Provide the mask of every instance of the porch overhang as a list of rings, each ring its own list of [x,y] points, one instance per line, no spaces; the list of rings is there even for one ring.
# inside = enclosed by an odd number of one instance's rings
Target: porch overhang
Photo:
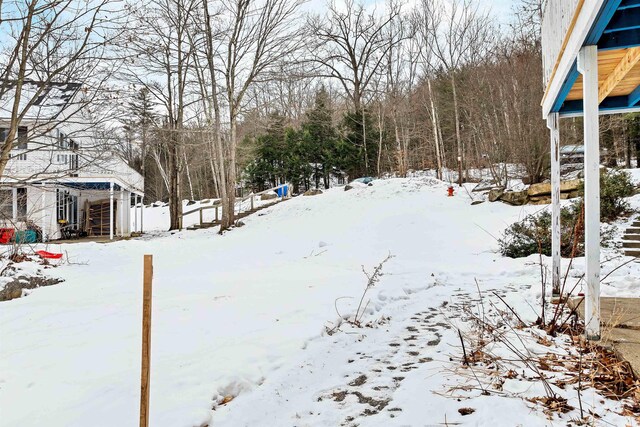
[[[640,0],[579,0],[574,15],[550,76],[542,103],[543,117],[547,118],[550,113],[558,113],[563,117],[584,115],[583,79],[578,70],[577,60],[579,51],[585,46],[598,46],[598,97],[600,114],[608,114],[640,111]]]
[[[78,190],[110,191],[112,183],[115,191],[124,190],[140,196],[144,196],[144,191],[117,178],[113,178],[101,176],[97,177],[72,177],[58,178],[54,180],[42,180],[29,182],[32,184],[40,185],[49,183]]]

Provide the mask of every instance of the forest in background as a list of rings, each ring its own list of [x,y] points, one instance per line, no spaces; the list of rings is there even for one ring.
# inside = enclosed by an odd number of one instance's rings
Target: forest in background
[[[533,184],[547,179],[549,171],[549,132],[540,112],[543,93],[540,24],[545,0],[522,0],[515,2],[509,24],[499,23],[485,3],[474,0],[415,1],[387,0],[367,6],[356,0],[328,1],[321,13],[309,9],[304,0],[152,0],[90,0],[81,8],[72,0],[49,2],[29,1],[1,9],[2,37],[14,41],[3,48],[1,81],[22,82],[27,80],[81,82],[93,118],[102,115],[100,137],[145,178],[145,202],[169,201],[172,229],[178,228],[182,199],[222,198],[222,232],[233,224],[235,198],[244,192],[262,190],[288,181],[295,192],[365,176],[404,176],[411,170],[433,169],[442,180],[459,183],[470,179],[470,169],[489,168],[496,185],[505,185],[515,169],[506,165],[518,165],[517,177]],[[640,157],[640,118],[634,114],[601,117],[603,162],[629,165]],[[582,121],[578,118],[560,122],[563,144],[582,144]],[[20,115],[15,113],[3,144],[0,173],[16,140]]]
[[[404,176],[409,170],[430,169],[453,171],[439,177],[456,183],[459,165],[466,180],[470,168],[489,168],[499,184],[507,181],[506,164],[521,164],[521,177],[534,184],[547,178],[549,170],[549,135],[539,109],[543,91],[540,37],[541,1],[525,1],[514,7],[511,24],[500,26],[476,1],[460,0],[444,2],[442,7],[425,0],[412,9],[398,1],[388,1],[384,11],[370,10],[355,2],[347,2],[345,9],[332,3],[324,15],[307,14],[294,49],[247,89],[237,123],[236,174],[240,187],[259,190],[290,181],[296,190],[329,186],[330,180],[387,174]],[[169,200],[170,137],[157,97],[145,86],[136,93],[120,141],[130,163],[145,173],[148,200]],[[214,181],[215,150],[206,150],[199,116],[183,123],[179,146],[180,198],[196,199],[219,196]],[[632,158],[637,157],[640,123],[635,115],[602,117],[603,145],[611,154],[611,158],[631,164]],[[563,144],[580,144],[582,139],[581,118],[563,120]],[[198,77],[185,70],[184,96],[192,102],[199,84]],[[177,11],[195,2],[176,1],[160,3]],[[189,69],[205,61],[194,57],[184,65]],[[147,140],[142,160],[141,140]],[[185,46],[186,55],[198,55]],[[170,15],[170,9],[156,9]],[[207,100],[202,96],[203,110]]]

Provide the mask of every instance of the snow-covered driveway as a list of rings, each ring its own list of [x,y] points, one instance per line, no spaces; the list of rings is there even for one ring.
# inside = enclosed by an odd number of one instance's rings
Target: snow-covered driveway
[[[52,272],[67,280],[61,285],[40,289],[21,299],[0,304],[0,426],[133,426],[138,424],[142,255],[149,252],[155,256],[151,388],[151,426],[217,426],[217,416],[234,426],[234,410],[247,411],[242,402],[259,392],[259,384],[285,370],[322,341],[336,338],[323,336],[325,326],[337,318],[335,303],[343,316],[353,312],[366,282],[361,265],[369,271],[390,253],[394,255],[377,287],[368,295],[371,300],[364,318],[373,321],[387,316],[394,317],[409,304],[425,311],[436,307],[461,289],[471,292],[475,289],[474,279],[497,286],[519,286],[537,283],[536,268],[522,260],[503,259],[495,252],[495,238],[510,223],[539,207],[513,208],[499,203],[470,206],[467,195],[446,198],[446,185],[419,178],[376,181],[374,186],[345,192],[337,188],[317,197],[300,197],[268,209],[245,220],[246,226],[219,237],[214,230],[178,233],[103,245],[91,243],[64,246],[73,265],[64,265]],[[213,402],[222,396],[240,394],[236,401],[212,413]],[[287,412],[281,422],[267,425],[295,425]],[[309,360],[322,360],[321,354],[308,354]]]

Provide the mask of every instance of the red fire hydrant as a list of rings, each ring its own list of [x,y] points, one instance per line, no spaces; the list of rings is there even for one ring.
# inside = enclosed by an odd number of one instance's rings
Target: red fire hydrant
[[[453,197],[454,195],[454,188],[453,186],[449,186],[447,190],[448,194],[448,197]]]

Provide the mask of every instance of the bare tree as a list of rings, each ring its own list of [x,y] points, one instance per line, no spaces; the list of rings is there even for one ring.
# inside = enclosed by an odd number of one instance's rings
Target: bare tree
[[[419,6],[414,9],[412,16],[412,20],[415,31],[415,38],[418,49],[418,54],[421,60],[422,74],[427,84],[428,105],[427,109],[431,120],[431,125],[435,150],[436,162],[436,176],[439,180],[443,178],[444,155],[443,150],[443,142],[440,137],[440,123],[438,111],[436,104],[432,83],[434,72],[438,65],[434,59],[433,51],[431,47],[435,42],[437,30],[440,26],[440,15],[432,11],[433,6],[433,2],[426,0],[421,0]]]
[[[193,15],[196,10],[197,0],[153,0],[140,9],[136,15],[138,24],[129,34],[129,47],[133,58],[127,69],[126,77],[137,86],[145,88],[161,107],[165,116],[162,135],[158,143],[163,144],[167,158],[166,179],[163,178],[168,185],[170,220],[170,230],[180,228],[180,217],[182,213],[182,205],[180,197],[180,167],[183,163],[180,156],[187,104],[187,92],[189,68],[191,64],[193,47],[188,40],[188,34]],[[157,151],[154,155],[161,173],[162,168]]]
[[[366,140],[366,126],[364,98],[373,81],[380,78],[391,50],[403,40],[400,33],[389,30],[401,12],[401,3],[389,1],[387,13],[380,17],[373,11],[367,11],[364,5],[354,0],[347,0],[344,5],[339,5],[334,0],[329,4],[327,16],[314,16],[309,19],[308,24],[311,33],[315,39],[315,43],[310,43],[309,50],[311,58],[318,66],[317,75],[322,78],[336,79],[342,87],[353,108],[354,114],[361,114],[361,128],[365,170],[369,172],[369,159]]]
[[[120,0],[90,0],[82,3],[72,0],[62,0],[45,2],[37,0],[0,2],[0,39],[4,40],[0,53],[0,99],[7,102],[3,116],[8,130],[0,143],[0,176],[4,173],[12,149],[16,147],[18,128],[26,118],[36,124],[30,129],[30,139],[46,134],[61,121],[71,121],[99,97],[117,64],[114,60],[114,52],[110,49],[115,41],[120,39],[121,31],[125,24],[126,8]],[[72,98],[75,105],[67,105],[64,114],[56,116],[40,115],[39,103],[45,98],[52,85],[62,83],[82,83],[83,95]]]
[[[410,113],[410,99],[416,83],[420,48],[415,36],[415,27],[409,17],[401,14],[395,14],[384,34],[389,42],[390,47],[387,54],[386,67],[386,95],[390,108],[390,112],[393,125],[395,145],[395,163],[400,176],[406,176],[408,168],[408,148],[411,135],[412,122]],[[399,0],[388,0],[388,9],[392,12],[400,8]],[[378,152],[378,174],[380,174],[380,163],[381,153]]]
[[[302,0],[268,0],[258,3],[247,0],[225,0],[218,2],[219,8],[213,12],[207,0],[202,0],[205,33],[203,50],[207,67],[207,74],[205,78],[209,85],[212,103],[211,110],[213,145],[217,186],[222,199],[223,211],[221,222],[221,233],[234,223],[237,173],[238,122],[246,108],[248,94],[254,85],[273,79],[283,65],[300,47],[300,28],[295,23]],[[229,121],[223,124],[222,115],[225,110]]]
[[[472,0],[449,0],[445,3],[436,3],[423,0],[418,7],[425,23],[424,30],[430,32],[428,48],[439,63],[433,66],[442,66],[448,73],[450,78],[454,108],[455,127],[458,162],[458,183],[462,186],[463,178],[462,174],[465,163],[465,152],[461,134],[461,117],[456,79],[456,73],[463,64],[470,63],[482,57],[489,45],[491,35],[489,18],[487,12],[481,11],[478,4]]]

